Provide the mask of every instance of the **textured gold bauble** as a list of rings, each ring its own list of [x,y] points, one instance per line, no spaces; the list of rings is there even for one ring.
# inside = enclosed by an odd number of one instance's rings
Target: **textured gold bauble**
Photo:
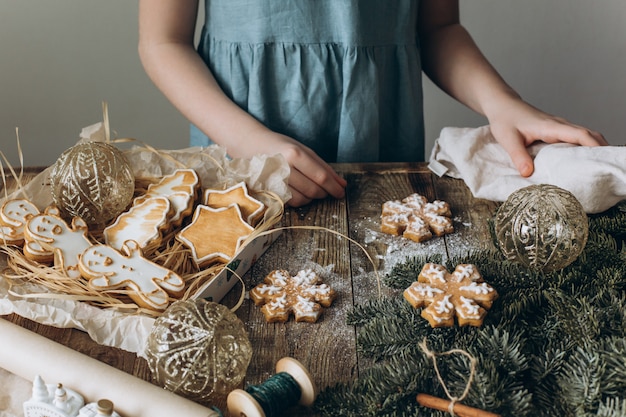
[[[132,200],[135,188],[135,181],[132,169],[122,152],[114,146],[105,142],[99,142],[92,141],[77,144],[64,152],[51,168],[50,176],[53,201],[59,208],[64,217],[80,216],[90,226],[101,226],[115,218],[126,209]]]
[[[168,390],[197,402],[208,404],[218,399],[225,399],[228,394],[239,385],[245,376],[252,354],[252,347],[243,324],[226,306],[216,303],[200,299],[174,302],[155,322],[148,338],[146,353],[149,367],[156,382]]]
[[[588,218],[580,202],[568,191],[556,186],[545,184],[527,186],[516,191],[498,208],[495,220],[495,231],[499,248],[507,259],[520,263],[532,269],[548,272],[562,269],[572,263],[582,252],[588,239]]]

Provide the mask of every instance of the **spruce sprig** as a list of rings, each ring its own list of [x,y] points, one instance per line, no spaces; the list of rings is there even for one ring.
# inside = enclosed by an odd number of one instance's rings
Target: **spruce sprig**
[[[507,416],[539,416],[626,417],[626,201],[603,214],[589,216],[589,239],[581,256],[564,270],[547,273],[534,271],[503,259],[497,250],[477,251],[445,260],[439,255],[432,257],[413,257],[395,266],[383,280],[393,295],[359,304],[348,315],[348,324],[358,327],[357,342],[360,354],[371,359],[371,365],[354,381],[328,388],[319,395],[316,407],[324,416],[443,417],[449,414],[419,407],[414,399],[418,392],[446,398],[431,361],[418,345],[425,338],[430,349],[436,353],[461,348],[478,359],[478,366],[465,404]],[[497,289],[500,296],[488,313],[482,327],[454,327],[432,329],[420,315],[422,309],[414,309],[403,299],[401,291],[411,285],[426,262],[442,263],[451,271],[460,263],[472,263],[478,266],[485,280]],[[462,355],[437,358],[441,376],[449,390],[456,393],[463,392],[469,374],[468,361]]]

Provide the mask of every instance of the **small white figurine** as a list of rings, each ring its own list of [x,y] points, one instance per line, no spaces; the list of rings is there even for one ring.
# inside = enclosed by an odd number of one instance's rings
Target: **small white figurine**
[[[84,405],[84,400],[82,396],[73,390],[66,388],[61,384],[56,385],[52,384],[46,384],[38,374],[33,381],[32,397],[23,404],[24,413],[25,417],[76,417],[81,409]]]

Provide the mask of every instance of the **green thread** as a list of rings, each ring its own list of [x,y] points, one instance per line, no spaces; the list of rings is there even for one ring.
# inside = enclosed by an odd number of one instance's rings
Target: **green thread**
[[[277,417],[286,409],[297,404],[301,396],[301,388],[295,379],[289,374],[285,372],[279,372],[271,377],[261,385],[250,386],[245,389],[257,402],[265,412],[266,417]]]

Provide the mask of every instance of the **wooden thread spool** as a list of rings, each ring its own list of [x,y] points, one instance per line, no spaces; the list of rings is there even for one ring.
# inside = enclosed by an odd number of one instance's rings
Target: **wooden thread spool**
[[[250,387],[246,390],[236,389],[229,394],[227,398],[228,411],[232,417],[278,417],[274,410],[268,409],[267,402],[262,400],[257,392],[261,390],[265,395],[273,397],[271,402],[285,405],[283,410],[297,404],[308,406],[312,405],[317,395],[317,390],[310,374],[306,368],[297,360],[289,357],[285,357],[279,360],[276,365],[277,374],[271,377],[263,385]],[[289,388],[280,390],[283,383],[291,384]],[[262,404],[266,404],[264,409]]]

